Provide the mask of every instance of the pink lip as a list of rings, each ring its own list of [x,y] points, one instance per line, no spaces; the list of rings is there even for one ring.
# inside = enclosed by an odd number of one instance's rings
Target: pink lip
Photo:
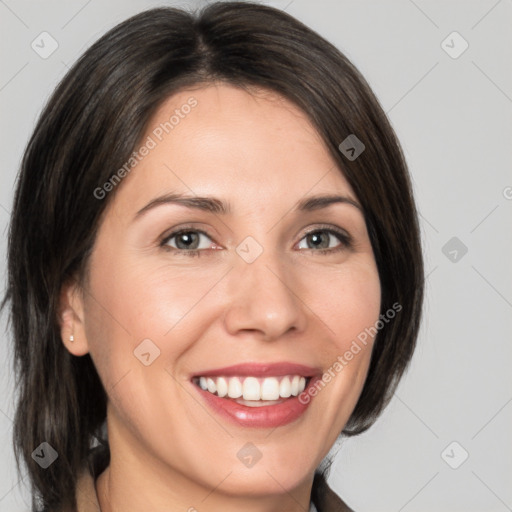
[[[193,384],[194,387],[213,411],[229,421],[243,427],[272,428],[285,425],[297,420],[305,413],[311,402],[311,397],[306,403],[302,403],[298,398],[321,377],[321,369],[315,368],[309,366],[287,362],[277,363],[249,363],[239,364],[222,368],[208,369],[194,374],[192,378],[200,376],[253,376],[257,377],[295,375],[299,375],[311,378],[306,389],[298,396],[285,399],[279,404],[257,407],[250,407],[237,403],[234,399],[222,398],[200,388],[197,384]]]
[[[280,362],[276,363],[244,363],[221,368],[209,369],[199,372],[194,373],[191,377],[206,376],[250,376],[261,377],[274,376],[297,375],[308,377],[312,377],[322,373],[321,369],[299,364],[288,362]]]

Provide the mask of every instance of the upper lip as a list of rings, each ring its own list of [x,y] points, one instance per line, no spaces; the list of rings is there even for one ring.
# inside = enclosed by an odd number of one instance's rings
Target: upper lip
[[[208,369],[192,374],[192,377],[207,376],[249,376],[262,377],[275,376],[298,375],[306,377],[311,377],[321,373],[321,369],[301,364],[289,362],[262,363],[252,362],[248,362],[229,366],[221,368]]]

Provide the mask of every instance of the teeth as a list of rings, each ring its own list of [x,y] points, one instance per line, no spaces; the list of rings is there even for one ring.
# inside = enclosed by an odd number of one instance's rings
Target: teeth
[[[277,378],[271,378],[265,378],[261,386],[261,394],[260,398],[263,400],[277,400],[280,396],[280,386],[279,382]]]
[[[297,396],[298,394],[299,386],[299,382],[300,378],[298,376],[294,376],[291,382],[291,393],[293,396]]]
[[[260,389],[260,385],[257,379],[253,377],[248,377],[244,379],[243,386],[243,400],[260,400],[261,396]]]
[[[233,377],[229,379],[228,390],[228,397],[233,398],[238,398],[243,395],[241,394],[243,393],[242,389],[242,385],[240,381],[237,377]]]
[[[225,397],[247,401],[274,401],[292,396],[296,396],[304,390],[306,386],[306,377],[297,375],[288,375],[290,376],[261,378],[251,377],[206,377],[202,376],[195,380],[202,389],[220,397]]]
[[[223,397],[227,395],[228,393],[228,385],[225,378],[221,377],[219,378],[218,378],[216,383],[217,389],[217,393],[219,397]]]
[[[207,388],[210,393],[216,393],[217,389],[216,385],[213,379],[211,378],[207,378],[206,380],[207,384]]]
[[[279,393],[280,396],[286,398],[290,396],[291,396],[291,383],[289,377],[284,377],[280,384]]]

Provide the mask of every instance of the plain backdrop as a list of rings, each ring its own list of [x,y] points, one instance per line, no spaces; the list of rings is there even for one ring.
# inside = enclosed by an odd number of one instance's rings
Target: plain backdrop
[[[512,115],[512,4],[511,0],[451,1],[404,0],[382,1],[339,1],[285,0],[264,3],[284,9],[326,37],[346,54],[367,78],[397,132],[410,168],[420,214],[427,275],[425,313],[417,351],[409,371],[385,413],[369,432],[341,442],[328,483],[358,512],[445,511],[483,512],[512,510],[512,374],[510,370],[512,350],[512,174],[511,169]],[[201,6],[204,2],[156,2],[141,0],[48,0],[44,1],[0,0],[0,143],[1,147],[0,202],[0,276],[5,284],[6,237],[16,175],[22,153],[41,108],[59,80],[80,54],[106,31],[132,14],[160,5]],[[0,378],[0,511],[17,512],[30,510],[26,481],[16,474],[11,442],[15,395],[11,367],[11,350],[5,315],[1,317]],[[46,31],[59,46],[45,59],[30,46]]]

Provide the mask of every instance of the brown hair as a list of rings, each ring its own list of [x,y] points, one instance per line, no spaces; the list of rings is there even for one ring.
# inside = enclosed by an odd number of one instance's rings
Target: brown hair
[[[147,10],[116,26],[89,48],[62,80],[43,111],[26,149],[17,185],[9,234],[7,293],[2,306],[10,302],[10,319],[14,340],[14,367],[17,378],[18,401],[14,425],[14,446],[18,468],[22,459],[28,468],[33,494],[32,506],[57,507],[62,504],[73,504],[77,473],[98,438],[104,454],[103,465],[108,464],[108,443],[101,429],[106,417],[106,395],[90,356],[72,357],[61,341],[57,315],[60,291],[65,281],[74,276],[83,280],[101,215],[114,193],[99,201],[94,193],[128,160],[153,113],[168,96],[185,87],[219,80],[243,87],[256,87],[276,91],[300,107],[311,119],[362,204],[381,282],[381,314],[397,303],[402,306],[400,313],[377,333],[366,383],[344,433],[351,436],[368,429],[388,402],[413,353],[419,329],[423,296],[423,265],[418,221],[407,167],[395,133],[366,81],[350,61],[330,43],[288,14],[270,7],[246,2],[213,3],[195,15],[172,7]],[[43,470],[30,455],[45,440],[59,453],[57,461]],[[364,143],[365,151],[355,159],[347,159],[337,147],[352,133]]]

